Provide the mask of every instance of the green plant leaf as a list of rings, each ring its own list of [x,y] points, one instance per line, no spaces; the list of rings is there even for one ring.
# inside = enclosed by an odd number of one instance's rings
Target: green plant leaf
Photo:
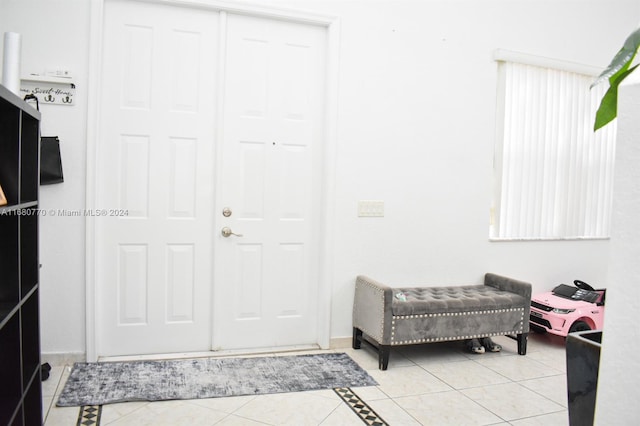
[[[594,128],[594,132],[615,119],[617,115],[617,110],[618,88],[621,82],[640,65],[640,63],[629,69],[625,69],[622,73],[615,73],[610,79],[610,86],[602,99],[599,107],[596,113]]]
[[[596,79],[591,85],[591,88],[605,80],[610,80],[626,72],[634,58],[640,46],[640,27],[627,37],[622,48],[617,53],[609,65]]]

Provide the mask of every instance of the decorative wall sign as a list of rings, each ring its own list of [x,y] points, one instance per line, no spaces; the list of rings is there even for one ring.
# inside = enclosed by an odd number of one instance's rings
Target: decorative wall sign
[[[40,105],[45,104],[70,105],[74,105],[75,89],[75,84],[68,78],[45,77],[39,76],[28,76],[21,79],[20,91],[22,96],[29,94],[37,96]]]

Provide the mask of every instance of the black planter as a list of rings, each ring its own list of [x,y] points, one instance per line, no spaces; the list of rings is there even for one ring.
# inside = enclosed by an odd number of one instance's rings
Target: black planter
[[[602,331],[588,331],[571,333],[567,336],[566,343],[567,377],[568,404],[569,422],[570,426],[578,426],[593,425],[599,366],[602,335]]]

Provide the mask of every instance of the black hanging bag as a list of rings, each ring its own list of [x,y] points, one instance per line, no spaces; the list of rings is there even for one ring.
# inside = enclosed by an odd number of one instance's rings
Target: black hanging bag
[[[46,185],[60,183],[64,182],[60,150],[60,142],[57,136],[51,137],[41,137],[40,179],[40,185]]]

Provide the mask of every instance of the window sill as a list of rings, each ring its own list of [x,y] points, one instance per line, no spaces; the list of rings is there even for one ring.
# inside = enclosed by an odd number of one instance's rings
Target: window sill
[[[610,237],[543,237],[532,238],[524,237],[490,237],[489,240],[491,242],[533,242],[556,241],[595,241],[610,240]]]

